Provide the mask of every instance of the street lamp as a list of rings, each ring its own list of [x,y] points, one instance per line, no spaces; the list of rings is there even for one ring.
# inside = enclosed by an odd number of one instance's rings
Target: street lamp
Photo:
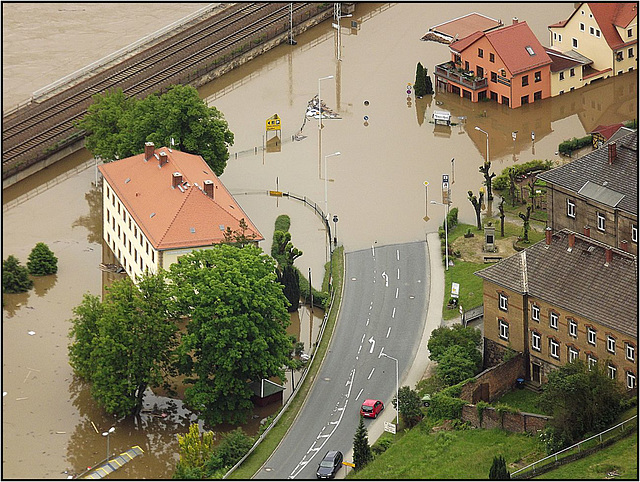
[[[329,220],[328,215],[329,217],[328,208],[328,197],[327,174],[327,158],[340,155],[341,154],[339,151],[332,154],[327,155],[325,156],[324,169],[324,176],[325,198],[325,218],[327,221]]]
[[[115,431],[115,427],[111,427],[108,431],[102,433],[102,436],[105,436],[107,439],[107,455],[106,460],[107,462],[110,456],[109,441],[109,435]]]
[[[336,215],[333,216],[334,228],[334,247],[337,247],[337,228],[338,216]]]
[[[483,132],[486,136],[486,161],[488,164],[489,160],[489,136],[488,132],[485,131],[477,126],[475,126],[475,130],[477,130]]]
[[[399,423],[398,421],[399,409],[398,386],[398,360],[395,358],[386,354],[383,352],[381,352],[381,355],[391,359],[395,361],[396,367],[396,424],[398,427]]]
[[[430,204],[435,204],[444,206],[446,208],[445,211],[445,253],[446,265],[446,269],[447,271],[449,267],[448,248],[448,224],[447,220],[448,214],[448,204],[440,203],[436,201],[432,200]]]
[[[334,78],[333,74],[328,76],[324,77],[318,79],[318,135],[319,133],[318,150],[319,154],[318,156],[319,168],[321,163],[322,155],[321,135],[322,123],[322,108],[321,91],[320,89],[321,85],[321,81]]]

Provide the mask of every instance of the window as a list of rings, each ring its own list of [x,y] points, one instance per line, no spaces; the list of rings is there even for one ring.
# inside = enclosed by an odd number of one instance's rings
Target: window
[[[508,323],[503,320],[499,320],[499,336],[501,339],[508,340],[509,336],[509,327]]]
[[[633,48],[629,48],[628,51],[628,56],[629,58],[633,58],[634,57],[634,53]]]
[[[595,33],[595,31],[594,27],[591,26],[589,29],[589,33],[592,35],[596,34]]]
[[[574,77],[575,75],[575,70],[576,69],[572,68],[570,70],[570,77]]]
[[[576,38],[572,38],[572,47],[574,48],[578,48],[578,42]]]
[[[469,62],[467,61],[465,61],[465,65],[464,70],[468,70],[467,71],[469,70]]]
[[[632,37],[633,31],[632,33],[632,29],[628,29],[627,31],[627,35],[628,37]]]
[[[560,81],[564,80],[564,72],[560,72],[559,75],[559,79]]]
[[[595,36],[599,38],[601,35],[601,34],[600,30],[596,29],[595,32]]]
[[[626,358],[631,361],[635,361],[635,347],[634,345],[629,343],[625,343],[625,350]]]
[[[609,335],[607,337],[607,349],[609,353],[615,354],[615,351],[616,339]]]
[[[522,78],[522,85],[523,87],[529,85],[528,76],[529,75],[524,75]]]
[[[616,59],[619,63],[620,62],[623,60],[623,52],[621,51],[616,53]]]
[[[497,82],[497,73],[495,72],[491,72],[490,77],[492,82],[495,83]]]
[[[541,80],[541,71],[538,71],[534,73],[534,81],[536,82],[540,82]]]
[[[575,204],[573,200],[569,199],[567,199],[567,216],[575,219],[576,215],[576,213]]]
[[[478,49],[478,56],[479,58],[483,58],[483,49],[479,48]]]
[[[537,351],[539,352],[541,351],[540,344],[541,338],[540,334],[534,331],[532,333],[532,349]]]
[[[495,61],[495,55],[492,53],[489,54],[489,59],[491,63],[494,63]]]
[[[555,31],[553,34],[553,39],[554,41],[557,40],[557,34]]]
[[[597,363],[597,358],[593,357],[592,355],[588,355],[587,359],[588,361],[588,366],[590,370],[594,365],[598,364]]]
[[[580,25],[580,31],[585,31],[585,24],[583,23],[578,24]]]
[[[578,359],[579,353],[575,348],[571,347],[569,347],[568,350],[568,361],[571,362],[577,359]]]
[[[608,367],[608,373],[610,378],[615,380],[616,378],[616,374],[617,370],[615,366],[611,364],[609,364]]]
[[[154,252],[152,249],[151,254],[151,258],[152,262],[155,262],[154,256]]]
[[[634,373],[629,371],[628,370],[626,374],[627,384],[627,388],[632,389],[636,387],[636,377]]]
[[[554,312],[550,312],[549,322],[551,328],[557,330],[558,328],[558,318],[559,318],[558,314]]]
[[[529,103],[529,96],[527,95],[521,97],[521,105],[524,105]]]
[[[577,323],[575,320],[571,319],[569,319],[569,335],[575,338],[577,338]]]
[[[504,311],[508,311],[508,300],[507,296],[501,293],[499,295],[499,309]]]
[[[562,35],[560,34],[558,34],[558,41],[561,42],[562,42]]]
[[[539,322],[540,320],[540,307],[535,304],[532,305],[532,310],[531,314],[532,320]]]
[[[604,232],[605,230],[605,217],[603,213],[598,212],[597,215],[597,229]]]
[[[593,328],[589,327],[587,329],[588,339],[588,343],[595,346],[596,344],[596,332]]]
[[[530,56],[534,56],[535,55],[535,51],[533,50],[531,46],[526,46],[525,49]]]
[[[542,91],[538,91],[534,92],[534,101],[541,100],[542,98]]]
[[[549,339],[549,343],[550,355],[555,358],[559,360],[559,344],[556,340],[552,339]]]
[[[503,69],[501,69],[500,74],[502,77],[506,77],[506,71]]]

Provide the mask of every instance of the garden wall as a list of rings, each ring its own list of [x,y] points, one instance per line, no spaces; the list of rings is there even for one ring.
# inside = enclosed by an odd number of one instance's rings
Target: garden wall
[[[481,418],[476,405],[465,405],[462,409],[461,420],[470,422],[474,427],[486,429],[498,428],[512,432],[521,433],[527,432],[535,434],[540,430],[544,429],[547,422],[551,417],[542,415],[521,412],[515,413],[504,412],[500,413],[493,407],[486,407],[482,412]]]
[[[518,353],[514,357],[507,361],[487,369],[480,373],[475,378],[464,385],[461,390],[460,398],[470,403],[474,404],[481,400],[490,402],[498,398],[511,389],[516,382],[516,378],[524,378],[526,371],[526,360],[524,354]]]

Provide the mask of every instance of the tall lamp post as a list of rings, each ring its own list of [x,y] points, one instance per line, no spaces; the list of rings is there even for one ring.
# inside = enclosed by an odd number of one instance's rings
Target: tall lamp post
[[[114,432],[115,431],[115,427],[111,427],[108,431],[102,433],[102,436],[105,436],[107,439],[107,455],[106,459],[108,462],[109,457],[110,457],[109,438],[110,434]]]
[[[338,152],[333,153],[325,156],[324,169],[324,176],[325,198],[325,218],[328,222],[329,221],[328,202],[328,196],[327,173],[327,159],[330,157],[334,156],[338,156],[342,153]]]
[[[398,361],[397,359],[382,352],[381,355],[391,359],[395,361],[396,367],[396,426],[400,425],[399,424],[399,408],[398,387],[399,382],[398,371]]]
[[[483,132],[486,136],[486,161],[488,164],[489,160],[489,136],[488,132],[484,131],[484,130],[477,126],[475,126],[475,130],[477,130]]]
[[[319,152],[318,156],[319,168],[322,158],[322,143],[321,139],[322,119],[322,111],[321,88],[321,81],[334,78],[333,74],[328,76],[319,78],[318,81],[318,140],[318,152]]]
[[[334,248],[337,247],[337,228],[338,216],[336,215],[333,216],[334,228]]]
[[[436,201],[432,200],[430,204],[435,204],[444,206],[445,208],[445,251],[446,265],[446,269],[447,271],[449,267],[448,248],[448,219],[447,221],[448,215],[448,204],[440,203]]]

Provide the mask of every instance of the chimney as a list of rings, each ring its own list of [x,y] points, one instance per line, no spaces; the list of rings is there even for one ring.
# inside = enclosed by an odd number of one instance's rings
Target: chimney
[[[213,199],[214,197],[214,185],[213,181],[209,180],[205,180],[204,183],[204,191],[207,196]]]
[[[551,243],[552,233],[552,229],[549,227],[548,226],[545,230],[545,242],[547,246],[548,247]]]
[[[608,161],[609,165],[612,165],[615,159],[617,154],[616,143],[614,142],[609,144],[608,145]]]
[[[515,25],[519,23],[519,21],[517,17],[513,17],[512,20],[512,25]]]
[[[159,167],[161,167],[168,162],[168,157],[166,152],[165,151],[161,151],[160,153],[159,162]]]
[[[575,235],[574,233],[570,233],[568,237],[568,252],[571,252],[573,248],[575,245]]]
[[[628,242],[626,240],[622,240],[620,244],[620,248],[626,252],[628,252]]]
[[[583,232],[586,237],[590,237],[590,227],[587,225],[585,225],[583,229]]]
[[[182,176],[180,172],[175,172],[173,173],[172,182],[172,188],[176,189],[175,188],[182,183]]]
[[[607,266],[611,263],[613,254],[613,252],[611,248],[606,248],[605,251],[605,266]]]
[[[153,157],[155,147],[153,142],[145,142],[144,160],[147,161],[152,157]]]

